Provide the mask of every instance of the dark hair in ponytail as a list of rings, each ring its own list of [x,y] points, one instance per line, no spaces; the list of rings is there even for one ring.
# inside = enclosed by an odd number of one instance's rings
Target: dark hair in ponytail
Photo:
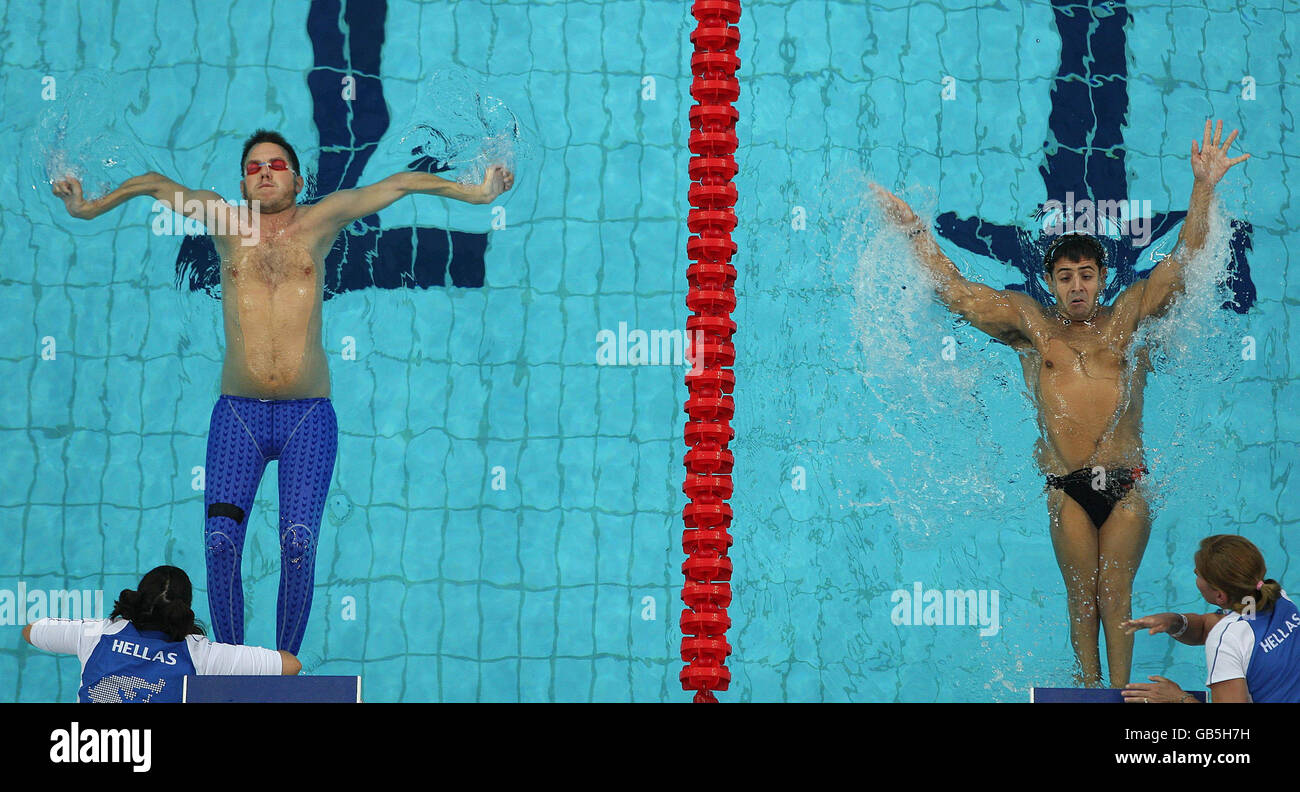
[[[122,617],[130,621],[138,629],[163,631],[173,643],[180,641],[189,635],[206,635],[204,629],[196,620],[191,607],[192,587],[190,580],[184,571],[174,566],[159,566],[148,572],[141,580],[137,590],[124,589],[115,603],[110,618]]]

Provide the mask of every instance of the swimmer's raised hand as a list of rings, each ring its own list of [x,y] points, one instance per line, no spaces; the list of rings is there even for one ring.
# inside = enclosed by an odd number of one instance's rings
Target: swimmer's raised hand
[[[514,179],[513,173],[502,166],[489,166],[480,188],[483,192],[483,203],[488,203],[513,186]]]
[[[1211,121],[1207,118],[1204,129],[1202,141],[1199,145],[1194,140],[1191,149],[1191,162],[1195,180],[1213,188],[1229,168],[1250,158],[1250,154],[1244,154],[1235,158],[1229,158],[1227,154],[1229,148],[1238,134],[1238,130],[1233,130],[1225,141],[1222,137],[1223,121],[1219,120],[1215,126],[1211,136]]]
[[[67,210],[72,217],[83,219],[90,219],[96,215],[90,202],[86,201],[83,196],[82,185],[75,176],[69,175],[63,179],[53,182],[52,187],[53,194],[63,200]]]
[[[900,198],[878,184],[873,182],[869,186],[876,195],[877,199],[887,218],[897,226],[910,228],[918,224],[919,218],[911,208]]]

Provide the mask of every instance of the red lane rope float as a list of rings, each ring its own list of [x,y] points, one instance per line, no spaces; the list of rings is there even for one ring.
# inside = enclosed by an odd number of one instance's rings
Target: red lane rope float
[[[732,428],[735,351],[732,339],[737,326],[730,316],[736,306],[735,284],[737,273],[731,261],[738,249],[730,236],[736,227],[736,163],[738,111],[732,105],[739,98],[739,31],[735,26],[741,15],[740,0],[694,0],[691,11],[698,24],[690,36],[693,45],[691,94],[696,103],[689,109],[689,166],[687,259],[687,308],[694,313],[686,320],[692,366],[685,378],[689,396],[683,407],[688,416],[684,436],[687,447],[683,491],[690,501],[683,510],[683,599],[681,658],[686,664],[679,676],[684,690],[695,691],[694,702],[716,702],[715,692],[728,689],[731,674],[724,663],[732,651],[724,636],[731,623],[726,611],[732,601],[731,510],[733,455],[728,446],[735,434]]]

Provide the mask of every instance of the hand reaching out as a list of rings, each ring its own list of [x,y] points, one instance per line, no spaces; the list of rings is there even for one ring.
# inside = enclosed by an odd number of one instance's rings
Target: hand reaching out
[[[1177,614],[1167,613],[1122,621],[1119,626],[1126,634],[1131,635],[1142,629],[1148,629],[1148,634],[1173,633],[1182,621]]]
[[[1230,159],[1226,153],[1239,132],[1234,129],[1226,139],[1222,141],[1222,120],[1217,121],[1211,137],[1211,121],[1206,119],[1202,142],[1198,145],[1194,140],[1191,150],[1191,162],[1195,179],[1212,187],[1220,180],[1229,168],[1250,158],[1251,154],[1246,154]]]

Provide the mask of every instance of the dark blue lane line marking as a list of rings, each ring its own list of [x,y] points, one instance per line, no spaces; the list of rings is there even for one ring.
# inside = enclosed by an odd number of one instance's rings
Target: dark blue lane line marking
[[[386,0],[314,0],[306,22],[316,61],[307,76],[320,143],[315,192],[320,196],[357,186],[366,164],[389,127],[390,119],[379,76],[386,15]],[[487,235],[423,226],[381,228],[376,214],[353,223],[339,235],[325,260],[325,299],[349,291],[371,288],[422,288],[452,286],[480,289],[484,284]],[[210,236],[185,237],[175,263],[179,286],[217,296],[220,279],[220,263]],[[408,169],[432,172],[448,170],[434,159],[414,155]],[[342,77],[351,74],[356,80],[355,100],[344,100]]]
[[[1064,202],[1069,192],[1076,200],[1127,200],[1129,196],[1122,128],[1128,113],[1126,28],[1132,21],[1124,2],[1101,0],[1051,0],[1062,43],[1061,62],[1051,92],[1050,130],[1054,139],[1044,142],[1045,162],[1040,168],[1048,200]],[[1006,284],[1005,288],[1022,291],[1047,304],[1051,299],[1040,277],[1048,238],[1039,231],[989,222],[979,217],[960,217],[950,210],[936,217],[937,232],[965,250],[1009,264],[1022,272],[1023,282]],[[1103,296],[1108,299],[1151,271],[1137,272],[1135,265],[1147,246],[1156,242],[1185,218],[1185,210],[1153,214],[1148,245],[1135,246],[1131,238],[1098,237],[1109,255],[1110,282]],[[1249,222],[1233,220],[1228,285],[1235,297],[1221,306],[1243,314],[1256,302],[1256,288],[1251,278],[1247,254],[1252,248],[1253,227]]]

